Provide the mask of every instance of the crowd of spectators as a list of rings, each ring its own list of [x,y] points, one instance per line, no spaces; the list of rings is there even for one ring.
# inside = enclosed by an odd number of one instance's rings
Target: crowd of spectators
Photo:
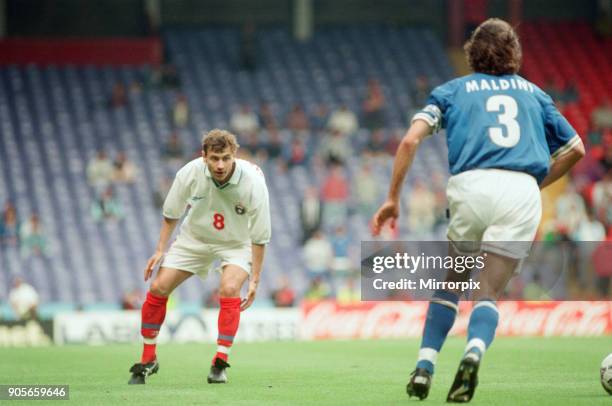
[[[125,151],[119,151],[114,160],[110,159],[104,150],[99,150],[96,154],[89,162],[87,166],[86,172],[88,183],[92,188],[94,197],[91,204],[90,209],[91,215],[96,222],[111,220],[120,220],[123,216],[123,205],[116,196],[115,187],[119,185],[129,185],[134,183],[138,177],[138,169],[133,161],[129,159]]]
[[[380,203],[386,187],[375,178],[373,168],[381,160],[391,160],[403,135],[403,129],[385,128],[386,91],[376,78],[371,78],[365,86],[362,98],[355,103],[332,106],[326,104],[281,106],[272,101],[236,106],[229,118],[229,126],[241,143],[240,156],[258,162],[266,161],[275,163],[284,171],[300,165],[323,174],[320,182],[313,181],[300,198],[301,245],[308,286],[304,292],[294,292],[288,278],[279,279],[269,298],[278,307],[292,306],[300,296],[310,300],[334,298],[344,303],[359,300],[359,247],[354,245],[345,227],[354,214],[368,220]],[[574,284],[597,295],[609,296],[612,282],[608,266],[596,267],[597,263],[609,264],[611,253],[598,251],[596,245],[579,245],[579,241],[597,241],[612,240],[612,107],[609,100],[603,100],[592,110],[589,134],[584,134],[588,154],[572,174],[571,179],[556,201],[553,219],[543,225],[539,238],[550,241],[567,241],[576,243],[579,259],[589,263],[570,275]],[[164,169],[162,179],[156,179],[152,202],[160,209],[170,187],[174,173],[199,151],[191,151],[186,138],[191,120],[189,100],[180,90],[180,79],[174,66],[167,65],[151,70],[145,81],[114,85],[106,102],[108,109],[120,109],[130,104],[130,97],[153,87],[174,89],[174,101],[169,108],[170,134],[159,150]],[[123,205],[116,193],[117,186],[134,184],[139,178],[139,170],[125,151],[118,151],[112,160],[102,148],[87,164],[86,175],[94,196],[90,211],[94,221],[120,220],[123,216]],[[446,221],[445,179],[443,174],[433,173],[427,181],[417,181],[407,186],[401,228],[415,239],[426,238]],[[21,219],[15,207],[7,201],[0,220],[0,245],[17,247],[24,257],[49,255],[49,247],[43,221],[35,212]],[[564,86],[549,82],[544,88],[557,102],[561,110],[580,99],[576,84],[569,82]],[[415,110],[425,103],[432,87],[426,76],[418,76],[408,92]],[[541,273],[536,273],[522,288],[526,297],[537,297],[543,288]],[[255,34],[245,27],[245,53],[241,57],[243,70],[255,70],[255,61],[249,57],[249,38]],[[143,294],[135,290],[127,293],[122,304],[126,309],[136,307]],[[361,156],[361,163],[353,175],[348,177],[347,162],[354,156]],[[387,227],[382,232],[385,239],[399,238],[398,230]],[[416,110],[406,112],[406,125]]]
[[[4,206],[0,215],[0,248],[12,248],[20,251],[22,258],[26,259],[34,257],[45,257],[49,255],[48,248],[48,240],[42,223],[37,213],[32,213],[23,220],[19,215],[15,206],[12,202],[7,201]]]
[[[555,200],[554,207],[554,216],[542,225],[540,238],[549,241],[564,241],[569,243],[578,259],[571,267],[569,283],[579,295],[588,295],[608,297],[612,289],[612,268],[608,265],[612,259],[612,253],[605,248],[611,244],[598,244],[603,241],[612,241],[612,107],[609,99],[604,99],[591,110],[588,134],[581,134],[587,153],[574,169]],[[565,86],[550,82],[545,88],[562,112],[567,111],[568,107],[580,102],[580,96],[575,84],[569,81]]]

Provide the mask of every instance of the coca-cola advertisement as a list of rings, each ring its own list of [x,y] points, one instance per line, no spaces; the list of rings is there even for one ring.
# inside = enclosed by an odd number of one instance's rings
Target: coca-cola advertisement
[[[421,334],[426,315],[428,303],[424,301],[402,302],[360,302],[348,305],[342,305],[332,301],[304,303],[300,335],[301,339],[360,339],[417,337]],[[551,302],[503,301],[498,303],[500,318],[497,335],[504,336],[596,336],[612,334],[612,301],[568,302],[561,301]],[[464,335],[466,331],[472,304],[468,302],[461,302],[459,308],[459,313],[451,334]]]

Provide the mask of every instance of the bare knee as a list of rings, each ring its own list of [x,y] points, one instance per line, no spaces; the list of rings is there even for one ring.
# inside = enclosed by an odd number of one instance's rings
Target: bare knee
[[[168,297],[172,291],[168,285],[163,283],[159,279],[155,279],[151,284],[149,291],[155,296]]]
[[[219,295],[226,298],[233,297],[239,297],[240,295],[241,284],[236,281],[232,280],[230,281],[224,281],[221,285],[219,291]]]

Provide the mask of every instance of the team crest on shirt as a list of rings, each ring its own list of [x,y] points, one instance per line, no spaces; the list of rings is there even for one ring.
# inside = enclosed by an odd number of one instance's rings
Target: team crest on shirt
[[[237,203],[235,206],[235,211],[238,215],[242,215],[246,212],[246,208],[240,203]]]

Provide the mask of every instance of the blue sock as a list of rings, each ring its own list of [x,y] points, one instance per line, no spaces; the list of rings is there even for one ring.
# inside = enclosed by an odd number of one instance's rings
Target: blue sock
[[[498,324],[499,316],[495,302],[491,300],[486,299],[478,302],[472,310],[468,326],[468,342],[465,351],[466,354],[470,353],[475,355],[479,360],[493,341],[495,335],[495,331]]]
[[[425,368],[430,374],[434,374],[434,366],[438,355],[448,334],[454,323],[457,312],[458,295],[450,292],[440,290],[435,292],[429,305],[417,364],[417,368]]]

